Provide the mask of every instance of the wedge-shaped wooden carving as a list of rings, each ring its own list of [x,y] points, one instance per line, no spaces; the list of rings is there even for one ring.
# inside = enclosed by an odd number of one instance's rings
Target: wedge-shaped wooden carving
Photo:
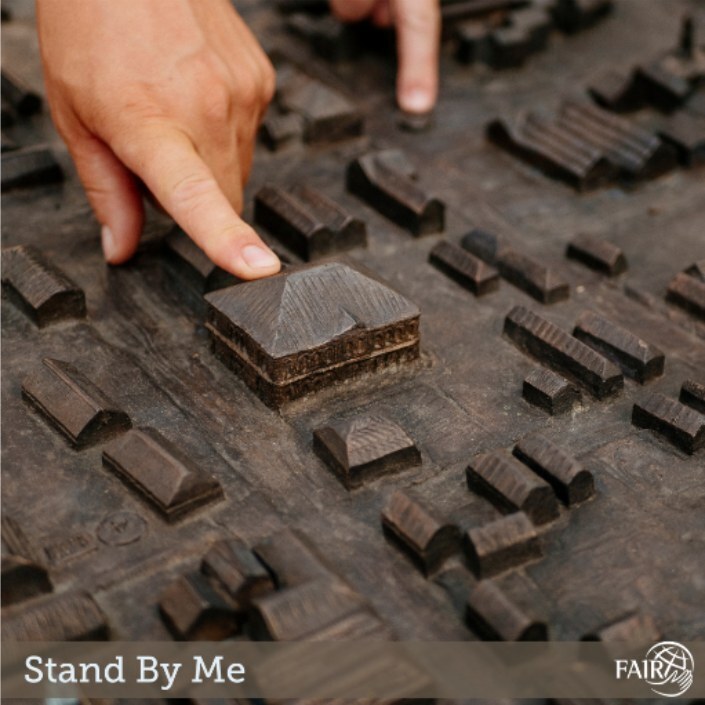
[[[610,276],[615,276],[627,270],[627,261],[621,249],[608,241],[586,234],[579,234],[569,244],[566,251],[566,256],[577,260],[591,268]]]
[[[665,122],[659,130],[660,137],[667,143],[673,145],[678,154],[679,162],[688,167],[693,167],[705,163],[705,117],[683,110]]]
[[[643,88],[638,82],[633,80],[633,74],[619,71],[610,68],[599,74],[592,79],[588,87],[588,91],[593,99],[601,106],[617,113],[628,112],[640,108],[645,100]]]
[[[1,168],[0,187],[3,192],[14,188],[40,186],[55,183],[63,180],[64,176],[63,171],[50,149],[41,146],[13,150],[3,153],[1,159]]]
[[[260,189],[255,198],[255,221],[262,226],[304,260],[311,261],[333,253],[345,251],[353,248],[366,246],[366,227],[364,222],[354,217],[325,195],[307,186],[299,184],[286,189],[276,186],[266,185]]]
[[[84,317],[86,313],[84,292],[58,269],[46,261],[44,257],[32,246],[18,246],[2,250],[2,285],[9,298],[39,327],[61,320]]]
[[[668,301],[682,308],[689,313],[698,318],[705,321],[705,282],[699,281],[696,277],[690,276],[684,272],[680,272],[669,284],[666,297]]]
[[[520,349],[534,357],[544,364],[567,376],[586,388],[599,399],[618,393],[623,387],[623,376],[619,369],[611,362],[583,343],[548,321],[522,306],[515,306],[505,318],[504,332]]]
[[[467,599],[466,612],[466,619],[471,629],[484,640],[491,641],[545,641],[548,637],[548,630],[546,624],[536,620],[529,616],[507,597],[501,589],[490,580],[481,580],[471,591]]]
[[[70,363],[46,357],[35,373],[26,378],[22,385],[22,396],[36,409],[77,448],[82,449],[131,428],[130,417]]]
[[[636,426],[654,430],[688,453],[693,453],[705,445],[705,416],[694,409],[664,395],[660,393],[654,393],[643,401],[633,404],[632,423]]]
[[[364,599],[339,579],[329,576],[308,582],[254,599],[252,604],[253,612],[250,622],[250,629],[253,637],[258,639],[281,640],[296,640],[305,638],[355,613],[369,611]]]
[[[332,576],[332,572],[325,563],[323,559],[311,545],[305,537],[295,530],[286,529],[268,537],[253,548],[254,552],[274,577],[278,589],[293,587],[309,581]]]
[[[417,358],[419,354],[419,308],[392,289],[351,267],[336,262],[288,271],[275,277],[239,285],[208,294],[209,312],[206,326],[211,334],[216,355],[227,365],[241,374],[245,382],[269,405],[275,407],[339,381]]]
[[[555,494],[551,486],[517,460],[503,451],[495,451],[475,456],[466,469],[467,487],[488,499],[503,512],[508,513],[522,511],[537,525],[544,524],[558,517],[559,512]]]
[[[618,169],[621,174],[630,178],[652,178],[675,168],[677,163],[675,150],[650,131],[644,129],[632,121],[604,110],[587,101],[581,100],[567,100],[562,104],[557,117],[557,127],[577,140],[581,140],[601,151],[604,156]]]
[[[159,600],[159,608],[166,625],[177,639],[196,641],[205,640],[222,640],[237,632],[241,626],[233,603],[216,590],[201,573],[193,573],[178,577],[162,594]]]
[[[705,415],[705,384],[692,380],[685,380],[682,385],[679,398],[680,402],[694,409],[700,413]]]
[[[170,521],[177,519],[198,507],[222,497],[222,488],[216,480],[198,467],[177,448],[154,429],[142,428],[132,430],[111,442],[103,451],[103,463],[129,485],[136,488],[142,496]]]
[[[164,248],[166,257],[181,280],[192,287],[200,294],[208,292],[234,284],[239,281],[235,276],[215,265],[185,232],[180,227],[176,226],[164,237]]]
[[[334,421],[314,431],[313,448],[320,457],[337,474],[348,489],[356,488],[369,480],[384,474],[390,474],[420,464],[421,460],[420,454],[413,441],[397,424],[380,415],[356,416],[345,421]]]
[[[477,527],[471,528],[466,534],[465,549],[470,567],[478,577],[487,578],[541,557],[542,549],[534,526],[524,512],[517,512]]]
[[[534,434],[519,441],[514,448],[513,452],[515,456],[550,484],[561,501],[568,506],[572,506],[588,499],[594,495],[594,482],[592,474],[586,469],[569,453],[539,434]]]
[[[531,258],[511,248],[504,249],[498,259],[497,266],[502,277],[541,303],[550,304],[569,298],[570,290],[569,284],[554,270]]]
[[[447,241],[440,241],[431,251],[429,255],[429,261],[441,271],[462,286],[478,296],[487,294],[499,288],[499,275],[497,270],[461,247]]]
[[[304,120],[304,140],[308,143],[326,143],[362,135],[364,128],[364,120],[361,112],[344,96],[334,89],[287,66],[286,77],[278,79],[277,103],[282,111],[299,114]]]
[[[665,359],[664,353],[653,345],[648,343],[628,330],[587,310],[579,317],[574,330],[574,336],[607,357],[618,365],[626,375],[636,380],[642,384],[663,374]]]
[[[204,574],[214,579],[231,598],[236,601],[238,608],[246,607],[253,597],[268,593],[274,589],[273,580],[263,564],[259,561],[255,554],[239,539],[228,539],[218,541],[212,545],[202,560],[201,569]]]
[[[553,415],[561,414],[571,410],[575,402],[580,400],[581,396],[579,390],[566,379],[549,369],[543,368],[536,368],[526,377],[523,383],[523,397],[530,403],[543,409]]]
[[[52,584],[47,571],[39,554],[31,544],[18,524],[9,516],[3,515],[1,520],[2,562],[2,578],[1,582],[2,602],[2,607],[45,593],[51,592]]]
[[[448,557],[459,551],[461,546],[459,529],[454,525],[443,521],[419,503],[418,500],[398,489],[391,497],[382,513],[382,522],[385,533],[397,540],[426,575],[430,575],[437,571]]]
[[[600,187],[615,179],[618,170],[604,155],[600,149],[572,136],[568,136],[549,119],[532,113],[523,113],[514,118],[498,118],[487,125],[487,136],[492,142],[539,169],[548,175],[565,181],[577,189],[583,191]]]
[[[417,236],[441,232],[445,226],[445,205],[438,199],[427,194],[416,182],[417,173],[402,151],[395,150],[387,150],[365,154],[349,164],[347,171],[347,189],[362,199],[386,217]]]
[[[569,285],[560,274],[532,258],[514,249],[507,241],[493,233],[476,228],[463,237],[461,243],[463,248],[497,268],[501,276],[515,286],[542,303],[548,304],[567,299],[570,293]]]
[[[109,635],[109,627],[103,612],[91,596],[84,592],[67,592],[60,594],[52,594],[27,603],[12,606],[3,611],[2,628],[2,640],[10,642],[17,641],[95,641],[107,639]]]

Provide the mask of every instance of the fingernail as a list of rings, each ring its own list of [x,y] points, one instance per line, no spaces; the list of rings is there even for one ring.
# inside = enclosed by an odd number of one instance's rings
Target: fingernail
[[[114,236],[111,230],[107,225],[103,225],[101,229],[101,235],[102,247],[106,261],[111,262],[114,258],[116,254],[116,245]]]
[[[422,113],[430,111],[432,107],[432,97],[430,93],[422,89],[413,89],[404,93],[400,97],[400,107],[407,112],[416,113]]]
[[[260,269],[269,268],[279,265],[278,257],[270,250],[264,247],[256,245],[246,245],[242,251],[242,256],[247,265],[253,268]]]

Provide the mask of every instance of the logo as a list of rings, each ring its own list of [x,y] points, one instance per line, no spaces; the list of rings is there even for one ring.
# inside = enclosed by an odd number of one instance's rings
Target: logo
[[[686,647],[679,643],[671,641],[664,641],[656,644],[649,649],[644,659],[640,660],[632,659],[615,659],[617,680],[637,678],[647,683],[655,694],[666,697],[677,697],[685,693],[691,686],[693,682],[694,660],[692,654]]]

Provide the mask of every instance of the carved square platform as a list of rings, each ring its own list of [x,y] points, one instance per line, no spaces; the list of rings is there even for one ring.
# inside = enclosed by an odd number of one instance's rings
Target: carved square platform
[[[246,383],[270,406],[276,407],[339,381],[383,368],[391,364],[413,360],[419,356],[419,310],[414,304],[381,282],[345,264],[333,262],[289,271],[277,276],[217,291],[205,296],[210,308],[206,325],[212,337],[215,354],[226,364],[241,375]]]

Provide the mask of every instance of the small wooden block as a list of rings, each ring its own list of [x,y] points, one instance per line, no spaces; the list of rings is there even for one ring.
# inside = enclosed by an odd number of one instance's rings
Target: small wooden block
[[[25,379],[22,385],[22,397],[36,409],[77,448],[82,449],[102,441],[131,427],[131,422],[127,414],[123,411],[97,387],[70,363],[46,357],[36,372]]]
[[[336,578],[328,577],[310,581],[254,599],[252,604],[253,612],[250,622],[251,633],[254,638],[278,641],[286,641],[302,639],[336,623],[353,614],[367,610],[365,601],[356,593]]]
[[[440,241],[431,251],[429,255],[429,261],[441,271],[456,282],[476,295],[481,296],[497,290],[499,286],[499,274],[494,268],[461,247],[446,241]]]
[[[705,320],[705,282],[699,281],[696,277],[690,276],[684,272],[680,272],[676,276],[669,284],[666,297],[668,301],[678,306],[699,319]]]
[[[691,380],[685,380],[682,385],[679,398],[680,402],[694,409],[701,414],[705,414],[705,384]]]
[[[343,95],[332,88],[293,69],[291,74],[285,82],[281,84],[277,92],[277,103],[284,112],[293,112],[300,115],[304,122],[304,140],[311,144],[328,143],[362,135],[364,130],[364,119],[361,112]]]
[[[219,482],[199,468],[176,447],[151,428],[141,428],[132,430],[110,443],[103,451],[103,464],[130,486],[136,488],[146,501],[154,507],[169,521],[173,521],[203,505],[222,498],[223,492]]]
[[[215,265],[185,232],[180,227],[176,226],[165,236],[164,244],[166,257],[182,281],[191,285],[198,293],[202,294],[232,285],[240,282],[238,278]]]
[[[540,434],[534,434],[519,441],[514,448],[513,454],[552,486],[559,499],[568,506],[573,506],[586,500],[594,495],[594,480],[592,474],[567,452]]]
[[[383,215],[414,235],[419,236],[441,232],[445,226],[445,205],[439,200],[425,193],[415,182],[413,172],[400,169],[400,164],[405,163],[406,157],[396,149],[366,154],[349,164],[347,172],[347,189],[365,201]]]
[[[302,141],[305,127],[304,118],[300,115],[296,113],[286,113],[284,114],[268,114],[263,121],[260,132],[262,140],[271,151],[278,151],[285,148]]]
[[[218,541],[212,545],[202,560],[201,569],[204,574],[216,580],[221,587],[237,604],[240,609],[247,606],[254,597],[271,592],[274,588],[273,580],[263,564],[258,559],[254,553],[239,539],[228,539]]]
[[[535,260],[509,247],[502,250],[498,258],[497,265],[499,272],[503,278],[541,303],[550,304],[568,299],[570,295],[570,286],[558,273]]]
[[[705,446],[705,415],[675,400],[671,399],[660,393],[655,393],[643,401],[633,404],[632,423],[637,427],[651,429],[662,435],[686,452],[691,454]]]
[[[600,238],[586,234],[579,234],[568,245],[565,256],[579,261],[589,267],[610,276],[616,276],[626,271],[628,267],[626,258],[620,248],[613,244]]]
[[[589,311],[582,314],[576,324],[573,335],[620,366],[624,374],[636,380],[642,384],[663,374],[665,359],[664,352],[640,338],[628,330]]]
[[[526,377],[523,383],[523,396],[526,401],[539,407],[554,415],[565,413],[571,410],[575,402],[580,400],[581,396],[579,390],[566,379],[549,369],[543,368],[536,368]]]
[[[316,550],[305,537],[298,532],[290,529],[286,529],[271,536],[254,546],[253,550],[258,559],[263,563],[274,578],[277,589],[290,588],[310,581],[329,577],[333,574]]]
[[[23,641],[43,642],[74,641],[96,641],[109,639],[109,628],[104,614],[92,596],[84,592],[65,592],[42,597],[27,604],[22,603],[3,610],[2,628],[2,641],[8,642]]]
[[[466,470],[467,487],[488,499],[503,512],[508,513],[519,511],[524,511],[534,524],[544,524],[558,518],[559,512],[555,494],[551,486],[516,459],[500,450],[475,456]]]
[[[487,578],[537,559],[543,555],[540,543],[534,526],[524,512],[517,512],[486,524],[472,528],[466,533],[466,553],[471,569],[479,578]]]
[[[354,217],[325,195],[309,187],[299,184],[286,189],[269,185],[262,187],[255,197],[254,220],[304,260],[309,261],[358,247],[365,247],[367,243],[366,227],[364,222]]]
[[[618,393],[623,387],[623,375],[615,365],[586,345],[568,334],[555,325],[522,306],[515,306],[505,318],[504,332],[515,345],[544,364],[576,381],[589,390],[599,399]]]
[[[460,534],[457,526],[440,521],[417,501],[399,489],[391,497],[382,513],[382,522],[385,533],[398,541],[399,543],[423,571],[428,576],[439,570],[445,560],[460,549]]]
[[[701,282],[705,283],[705,259],[697,261],[684,270],[685,273]]]
[[[349,490],[357,487],[374,478],[403,470],[421,464],[421,456],[413,441],[402,428],[383,416],[377,415],[355,417],[344,421],[334,421],[323,427],[315,430],[313,445],[315,451],[321,458],[338,476]]]
[[[197,573],[181,576],[162,593],[159,600],[159,608],[166,625],[177,639],[189,641],[199,641],[203,640],[214,641],[222,640],[236,633],[241,625],[233,605],[214,589],[205,576]]]
[[[86,309],[84,292],[58,269],[52,265],[32,246],[18,246],[4,249],[2,253],[2,284],[10,299],[40,328],[57,321],[74,318],[83,318],[86,314]]]
[[[483,640],[492,641],[544,641],[548,639],[548,630],[546,624],[535,620],[526,614],[518,607],[492,582],[488,580],[481,580],[471,591],[468,597],[466,608],[466,617],[470,628],[478,634]]]

